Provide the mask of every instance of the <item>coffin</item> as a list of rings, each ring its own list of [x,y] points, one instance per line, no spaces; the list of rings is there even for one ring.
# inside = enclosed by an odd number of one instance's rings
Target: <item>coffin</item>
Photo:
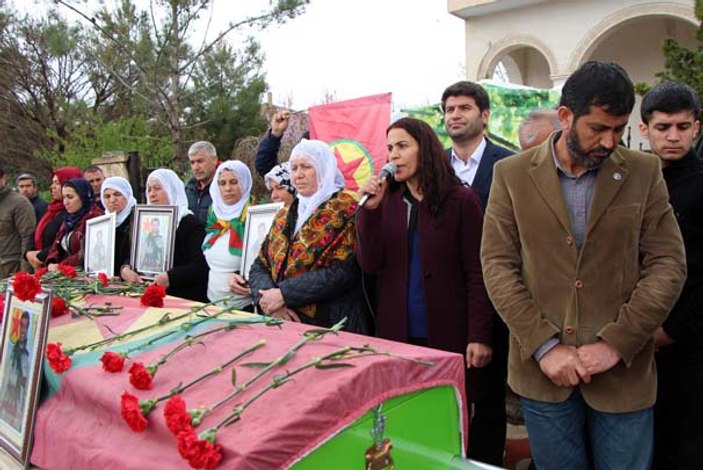
[[[284,365],[276,367],[228,403],[205,417],[197,431],[206,430],[254,395],[277,375],[341,348],[371,346],[390,355],[377,355],[342,361],[350,366],[325,369],[310,368],[263,394],[242,413],[240,420],[217,431],[217,442],[222,448],[221,469],[265,469],[374,468],[365,455],[376,449],[375,442],[385,439],[396,468],[479,468],[476,464],[463,460],[467,424],[465,419],[464,362],[460,355],[342,332],[305,344]],[[141,434],[131,431],[120,414],[120,397],[125,390],[143,400],[157,397],[215,367],[262,339],[266,344],[235,364],[236,379],[229,368],[181,394],[189,408],[208,407],[262,370],[251,363],[268,363],[286,353],[312,327],[294,323],[272,326],[254,323],[215,333],[184,349],[159,368],[151,390],[135,390],[126,371],[130,362],[153,363],[183,341],[183,337],[211,330],[229,321],[256,322],[262,318],[236,311],[208,319],[198,312],[105,347],[73,354],[71,368],[59,376],[45,364],[44,397],[36,419],[31,463],[41,469],[91,469],[110,470],[191,468],[178,452],[176,440],[167,428],[161,401],[148,416],[149,425]],[[165,316],[185,315],[199,304],[167,296],[164,308],[142,307],[138,298],[87,296],[84,304],[121,306],[120,315],[89,318],[64,316],[52,320],[48,341],[63,343],[64,348],[76,347],[156,323]],[[106,350],[118,352],[131,350],[127,366],[121,374],[104,372],[99,359]],[[386,421],[381,434],[372,438],[371,430],[382,418]],[[202,323],[187,332],[180,326],[186,322],[203,319]],[[420,364],[412,360],[430,361],[434,366]],[[218,311],[217,307],[208,307],[209,315]]]

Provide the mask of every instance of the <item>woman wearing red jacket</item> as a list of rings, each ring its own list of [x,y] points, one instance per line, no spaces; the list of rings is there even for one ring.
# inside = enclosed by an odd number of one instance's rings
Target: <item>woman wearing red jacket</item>
[[[73,178],[62,185],[63,204],[67,213],[46,259],[46,263],[50,271],[56,271],[58,263],[81,267],[83,267],[85,226],[88,219],[103,215],[103,211],[94,203],[93,191],[90,185],[84,178]]]

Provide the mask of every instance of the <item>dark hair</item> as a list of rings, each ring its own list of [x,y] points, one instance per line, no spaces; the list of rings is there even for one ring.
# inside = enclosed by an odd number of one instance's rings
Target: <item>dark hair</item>
[[[83,172],[84,173],[91,172],[89,173],[98,172],[103,173],[103,171],[99,166],[95,165],[91,165],[84,169]]]
[[[5,172],[4,165],[0,164],[0,177],[4,176],[5,174]]]
[[[456,175],[439,139],[433,129],[425,122],[417,119],[405,117],[396,121],[387,128],[386,135],[393,129],[403,129],[418,142],[419,150],[418,164],[417,168],[418,186],[423,196],[427,201],[432,215],[436,216],[439,212],[444,199],[449,190],[456,186],[461,186],[462,182]],[[391,179],[391,188],[396,189],[400,184]]]
[[[568,78],[563,87],[559,105],[569,108],[574,113],[574,120],[583,115],[588,114],[590,106],[601,107],[608,114],[614,116],[622,116],[631,113],[635,100],[634,87],[625,70],[619,65],[613,62],[590,61],[583,64]]]
[[[640,111],[642,122],[647,125],[654,112],[657,111],[668,114],[672,114],[684,111],[689,111],[693,112],[695,121],[699,119],[701,105],[698,95],[693,88],[686,84],[681,82],[667,82],[657,85],[646,93],[642,101]]]
[[[468,81],[460,81],[451,85],[444,90],[441,100],[442,111],[446,110],[445,109],[446,100],[450,97],[463,96],[472,97],[475,101],[480,111],[490,110],[490,100],[487,92],[482,86],[476,83]]]

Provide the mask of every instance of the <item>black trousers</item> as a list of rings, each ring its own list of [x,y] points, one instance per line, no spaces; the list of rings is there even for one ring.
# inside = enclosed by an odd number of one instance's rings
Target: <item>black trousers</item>
[[[703,393],[703,356],[700,352],[686,353],[671,349],[677,346],[664,347],[656,354],[658,381],[657,401],[654,408],[654,468],[658,470],[674,470],[703,469]]]
[[[509,341],[508,329],[498,315],[494,313],[493,355],[491,361],[482,373],[484,382],[486,385],[484,394],[471,405],[473,413],[469,423],[468,457],[474,460],[502,467],[505,447],[506,433],[506,408],[505,404],[506,394],[507,364]]]

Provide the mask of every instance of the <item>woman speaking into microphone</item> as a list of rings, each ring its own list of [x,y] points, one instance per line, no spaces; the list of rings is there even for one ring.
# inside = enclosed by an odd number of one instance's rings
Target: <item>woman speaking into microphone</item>
[[[479,255],[483,216],[480,202],[476,194],[457,177],[432,128],[421,120],[403,117],[387,129],[388,160],[396,165],[395,177],[380,180],[374,175],[360,190],[370,197],[357,213],[358,235],[356,255],[363,272],[377,275],[378,283],[376,316],[378,337],[421,345],[466,355],[467,368],[482,368],[491,361],[492,313],[483,282]],[[480,380],[469,377],[467,388],[469,402],[475,401],[481,394]]]

